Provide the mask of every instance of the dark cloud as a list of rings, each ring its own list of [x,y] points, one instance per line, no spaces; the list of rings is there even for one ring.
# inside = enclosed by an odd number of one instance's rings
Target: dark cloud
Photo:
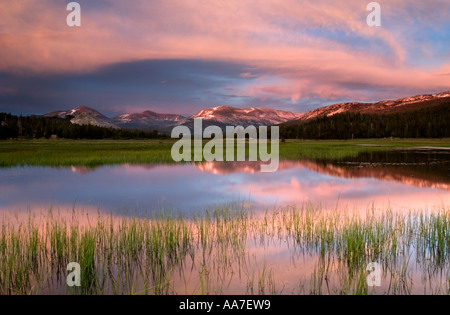
[[[186,60],[149,60],[143,61],[113,64],[92,73],[80,74],[50,75],[32,75],[0,73],[0,110],[17,114],[42,114],[50,111],[68,109],[83,105],[92,107],[109,115],[146,108],[160,111],[190,114],[209,106],[216,105],[232,105],[237,106],[244,105],[245,98],[238,95],[230,96],[229,90],[256,78],[261,71],[241,64],[221,62]],[[241,74],[252,72],[252,77],[246,77]]]

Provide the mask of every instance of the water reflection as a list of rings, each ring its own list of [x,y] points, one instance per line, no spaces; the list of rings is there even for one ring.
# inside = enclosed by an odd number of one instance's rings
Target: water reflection
[[[450,205],[449,153],[428,151],[408,152],[399,151],[390,153],[369,153],[338,161],[282,161],[277,173],[260,173],[260,163],[208,163],[188,165],[131,165],[111,166],[94,169],[81,167],[63,168],[45,168],[33,167],[0,169],[0,210],[13,212],[13,223],[28,222],[28,210],[69,209],[64,218],[68,223],[75,213],[80,226],[94,227],[97,212],[116,213],[115,221],[139,213],[163,208],[190,214],[219,204],[250,200],[255,210],[308,202],[321,205],[319,213],[332,215],[323,220],[323,224],[310,225],[318,229],[308,237],[308,217],[302,209],[298,211],[298,217],[291,217],[295,212],[269,214],[267,221],[264,213],[258,213],[249,221],[228,225],[231,229],[221,230],[214,225],[215,220],[209,220],[208,242],[200,242],[198,220],[186,220],[192,243],[189,251],[171,272],[170,293],[184,294],[303,293],[337,293],[348,285],[351,261],[337,249],[345,248],[347,233],[338,233],[346,207],[358,207],[358,214],[364,215],[366,207],[374,202],[379,209],[377,219],[388,213],[385,206],[389,205],[396,209],[410,209],[427,208],[437,213],[435,205]],[[393,222],[398,222],[384,233],[383,246],[389,245],[393,234],[398,233],[394,247],[382,251],[383,263],[390,264],[383,274],[383,284],[375,293],[428,293],[448,292],[448,243],[441,242],[442,250],[435,250],[434,232],[418,227],[420,221],[417,217],[410,219],[399,217],[397,221],[388,219],[375,226],[385,228]],[[320,240],[321,228],[328,225],[337,231],[323,256],[323,244]],[[374,259],[376,255],[356,264],[363,277],[366,264]],[[151,266],[151,262],[145,260],[146,253],[138,259],[144,266]],[[333,222],[333,210],[339,200],[339,207]],[[407,272],[403,272],[404,261],[409,262]],[[119,253],[117,257],[125,257],[119,248],[115,248]],[[122,230],[115,237],[127,236]],[[367,226],[366,233],[377,231]],[[153,273],[142,275],[152,280]],[[101,258],[96,266],[103,266]],[[370,242],[379,237],[368,237]],[[355,283],[359,280],[354,277],[350,280]],[[60,288],[66,288],[63,281]],[[150,248],[148,253],[156,252]]]
[[[10,267],[27,275],[19,285],[13,281],[0,282],[0,294],[7,294],[11,289],[18,294],[62,294],[68,291],[65,280],[59,273],[74,257],[74,252],[65,246],[75,246],[82,253],[87,249],[96,251],[89,265],[91,271],[75,292],[88,294],[231,294],[364,294],[367,264],[376,261],[383,265],[380,275],[381,287],[368,289],[367,294],[448,294],[449,257],[448,244],[444,238],[434,239],[436,227],[445,235],[449,229],[441,223],[449,219],[450,211],[442,208],[433,214],[421,212],[402,215],[387,211],[368,211],[361,217],[361,213],[339,209],[328,211],[308,205],[303,208],[287,208],[281,211],[269,212],[257,218],[244,209],[229,208],[190,220],[167,217],[145,220],[116,216],[92,216],[82,211],[44,214],[40,217],[29,218],[25,214],[20,221],[14,216],[7,217],[3,227],[3,241],[6,245],[0,253],[1,261],[9,261],[0,270],[0,274]],[[27,250],[34,247],[34,255],[30,258]],[[27,243],[27,238],[32,235],[34,242]],[[23,255],[15,249],[20,245]],[[59,233],[62,229],[68,233]]]
[[[429,187],[450,190],[450,150],[416,150],[412,152],[405,150],[396,150],[384,152],[365,152],[360,154],[356,157],[352,157],[336,161],[305,160],[295,161],[282,161],[279,170],[305,167],[315,172],[332,176],[337,177],[354,179],[359,178],[374,178],[385,181],[397,181],[401,183],[421,187]],[[197,166],[203,171],[224,175],[238,172],[251,173],[255,173],[259,172],[259,166],[258,162],[239,163],[240,162],[226,163],[209,162]]]
[[[260,173],[259,163],[243,162],[225,163],[216,162],[193,165],[130,165],[112,166],[93,169],[76,167],[59,169],[33,167],[0,169],[0,207],[4,209],[15,210],[39,207],[48,208],[51,204],[55,207],[71,208],[75,205],[110,212],[128,212],[166,208],[185,213],[197,212],[213,205],[239,201],[251,201],[256,209],[271,208],[276,205],[300,204],[309,201],[322,204],[325,208],[335,206],[338,199],[341,206],[355,206],[364,208],[373,202],[382,207],[388,204],[396,207],[417,208],[440,204],[450,204],[450,184],[448,152],[419,152],[415,154],[394,153],[373,153],[337,162],[323,161],[281,161],[279,171],[275,173]]]

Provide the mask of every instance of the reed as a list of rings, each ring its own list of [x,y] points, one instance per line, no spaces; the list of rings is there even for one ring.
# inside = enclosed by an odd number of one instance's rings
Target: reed
[[[450,289],[450,209],[442,206],[431,211],[421,210],[402,212],[389,208],[380,210],[370,207],[365,211],[342,209],[324,209],[314,204],[306,204],[299,207],[293,206],[260,213],[254,212],[246,206],[223,205],[188,218],[162,212],[150,216],[122,217],[100,214],[93,216],[74,209],[69,214],[52,211],[39,216],[30,214],[26,220],[4,215],[0,228],[0,294],[221,294],[225,293],[246,294],[284,294],[288,292],[308,294],[414,294],[421,290],[430,294],[448,294]],[[282,276],[277,274],[276,263],[264,257],[276,251],[289,252],[286,260],[314,262],[309,274],[296,280],[287,288]],[[383,287],[375,291],[366,284],[366,266],[371,262],[379,262],[383,270]],[[81,265],[82,287],[70,288],[66,287],[67,264],[71,262],[77,262]],[[185,285],[179,285],[182,278]]]

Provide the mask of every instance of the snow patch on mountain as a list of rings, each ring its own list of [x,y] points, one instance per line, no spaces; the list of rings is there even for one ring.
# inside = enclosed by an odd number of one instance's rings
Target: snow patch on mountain
[[[221,127],[230,126],[244,126],[244,127],[252,125],[257,126],[271,126],[280,124],[292,120],[300,118],[304,114],[290,112],[286,111],[254,107],[241,109],[228,106],[218,106],[206,109],[205,109],[188,118],[183,122],[181,124],[193,127],[193,119],[202,119],[205,125],[217,125]]]
[[[450,92],[444,92],[442,93],[418,95],[394,100],[387,100],[374,103],[360,103],[356,102],[336,104],[316,109],[309,112],[300,117],[299,121],[306,121],[321,117],[328,117],[347,112],[366,114],[381,114],[398,113],[437,105],[444,101],[450,100]]]

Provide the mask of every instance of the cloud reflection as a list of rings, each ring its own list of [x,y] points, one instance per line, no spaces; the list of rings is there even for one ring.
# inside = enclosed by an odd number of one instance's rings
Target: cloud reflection
[[[402,173],[398,174],[374,169],[368,170],[353,169],[348,170],[332,165],[323,165],[308,161],[282,161],[278,173],[259,173],[259,163],[210,163],[194,165],[160,165],[144,166],[134,165],[112,166],[95,169],[76,168],[68,169],[36,168],[6,169],[0,170],[0,203],[3,209],[32,208],[36,205],[58,206],[63,205],[75,205],[79,207],[94,207],[107,212],[125,212],[158,210],[164,208],[177,212],[189,213],[198,212],[217,205],[242,201],[251,201],[257,210],[295,204],[299,205],[309,201],[327,207],[334,207],[338,201],[341,206],[365,208],[373,203],[381,207],[390,204],[396,207],[423,208],[441,204],[450,204],[450,196],[447,182],[436,183],[430,178],[409,177]]]

